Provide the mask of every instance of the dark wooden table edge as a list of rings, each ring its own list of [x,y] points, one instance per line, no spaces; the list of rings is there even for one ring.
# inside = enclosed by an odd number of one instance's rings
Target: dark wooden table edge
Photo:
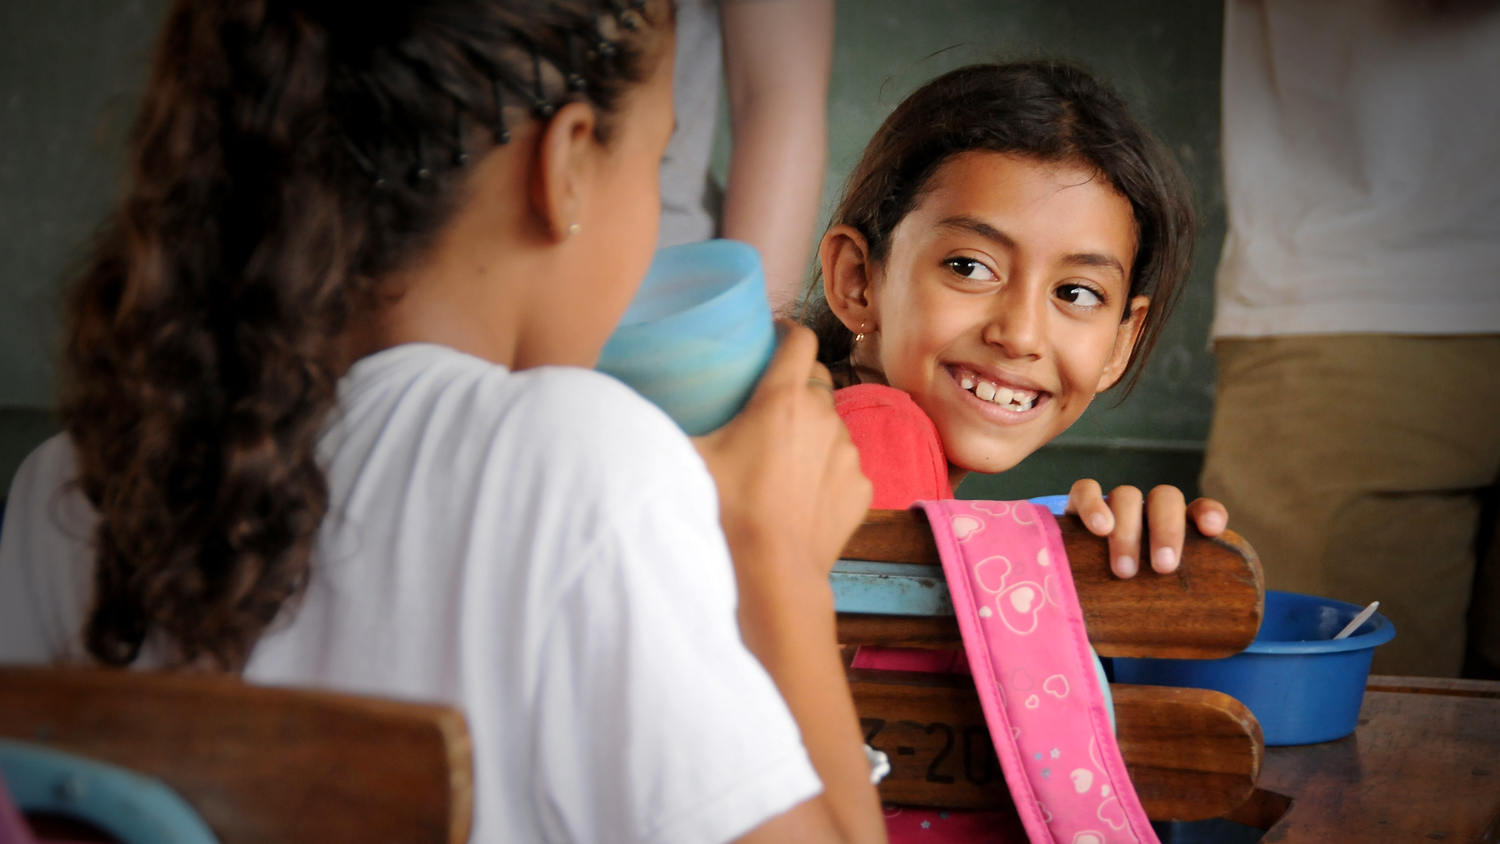
[[[1395,693],[1428,694],[1500,699],[1500,682],[1492,681],[1382,675],[1371,675],[1367,682],[1366,691]]]
[[[1385,675],[1369,675],[1365,691],[1405,694],[1425,694],[1500,699],[1500,681],[1491,681]],[[1222,818],[1270,833],[1290,811],[1294,802],[1292,797],[1275,792],[1256,788],[1247,802]],[[1500,844],[1500,814],[1497,814],[1474,844]]]

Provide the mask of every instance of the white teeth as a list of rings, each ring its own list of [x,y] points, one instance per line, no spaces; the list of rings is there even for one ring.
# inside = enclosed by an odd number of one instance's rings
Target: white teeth
[[[1019,412],[1032,409],[1040,395],[1029,391],[999,386],[963,371],[958,377],[958,382],[963,389],[970,390],[980,399],[1005,407],[1010,410]]]

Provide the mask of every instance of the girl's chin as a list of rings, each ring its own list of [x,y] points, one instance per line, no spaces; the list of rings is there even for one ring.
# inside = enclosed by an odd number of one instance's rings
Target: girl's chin
[[[1027,444],[1011,442],[996,442],[990,438],[959,437],[943,437],[943,448],[951,469],[966,473],[991,474],[1003,473],[1015,467],[1044,443],[1031,447]]]

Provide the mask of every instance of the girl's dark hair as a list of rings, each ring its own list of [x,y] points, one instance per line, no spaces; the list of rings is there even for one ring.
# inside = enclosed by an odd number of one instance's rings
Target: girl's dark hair
[[[615,0],[178,0],[168,15],[154,57],[150,83],[131,135],[127,189],[73,290],[68,311],[62,415],[78,457],[80,487],[97,510],[95,595],[84,638],[90,653],[104,664],[131,664],[148,636],[159,637],[171,662],[237,671],[269,623],[307,583],[312,542],[330,502],[315,448],[350,360],[350,328],[393,294],[381,282],[422,253],[461,202],[469,155],[508,141],[509,127],[531,114],[546,120],[565,101],[587,101],[600,113],[600,143],[628,88],[647,77],[669,40],[671,3]]]
[[[888,257],[892,232],[922,197],[936,171],[951,157],[971,150],[1007,153],[1049,162],[1077,162],[1091,168],[1131,203],[1138,232],[1138,249],[1130,274],[1130,295],[1148,295],[1152,302],[1122,381],[1130,391],[1180,293],[1190,265],[1195,223],[1187,182],[1173,158],[1128,112],[1123,101],[1105,85],[1074,64],[1054,60],[964,66],[930,81],[903,101],[878,129],[849,178],[830,225],[850,225],[867,240],[870,260],[878,264]],[[823,299],[819,272],[802,316],[819,338],[819,359],[836,372],[847,372],[854,338]]]

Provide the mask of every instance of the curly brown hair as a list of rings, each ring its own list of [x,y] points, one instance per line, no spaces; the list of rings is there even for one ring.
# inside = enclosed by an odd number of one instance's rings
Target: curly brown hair
[[[469,150],[508,140],[507,119],[548,118],[562,101],[585,100],[598,110],[601,143],[627,89],[646,78],[669,40],[671,2],[570,0],[179,0],[170,11],[154,55],[151,80],[131,136],[127,188],[73,290],[67,315],[62,416],[78,458],[80,487],[96,509],[94,602],[84,635],[89,652],[104,664],[133,663],[148,636],[160,637],[173,663],[238,671],[265,629],[310,578],[310,549],[330,501],[316,446],[350,360],[348,331],[392,294],[383,280],[422,253],[462,201]]]
[[[1179,166],[1163,146],[1133,118],[1118,95],[1077,65],[1055,59],[973,65],[953,70],[929,82],[907,97],[877,130],[847,182],[829,226],[850,225],[866,239],[871,261],[879,265],[887,258],[893,231],[923,196],[937,170],[955,154],[976,150],[1020,155],[1046,162],[1077,162],[1091,168],[1132,204],[1139,247],[1130,274],[1130,296],[1147,295],[1152,301],[1121,382],[1127,395],[1139,379],[1142,367],[1180,294],[1191,264],[1195,221],[1188,184]],[[802,309],[803,320],[819,337],[819,359],[844,380],[849,379],[853,336],[823,299],[820,271]]]

